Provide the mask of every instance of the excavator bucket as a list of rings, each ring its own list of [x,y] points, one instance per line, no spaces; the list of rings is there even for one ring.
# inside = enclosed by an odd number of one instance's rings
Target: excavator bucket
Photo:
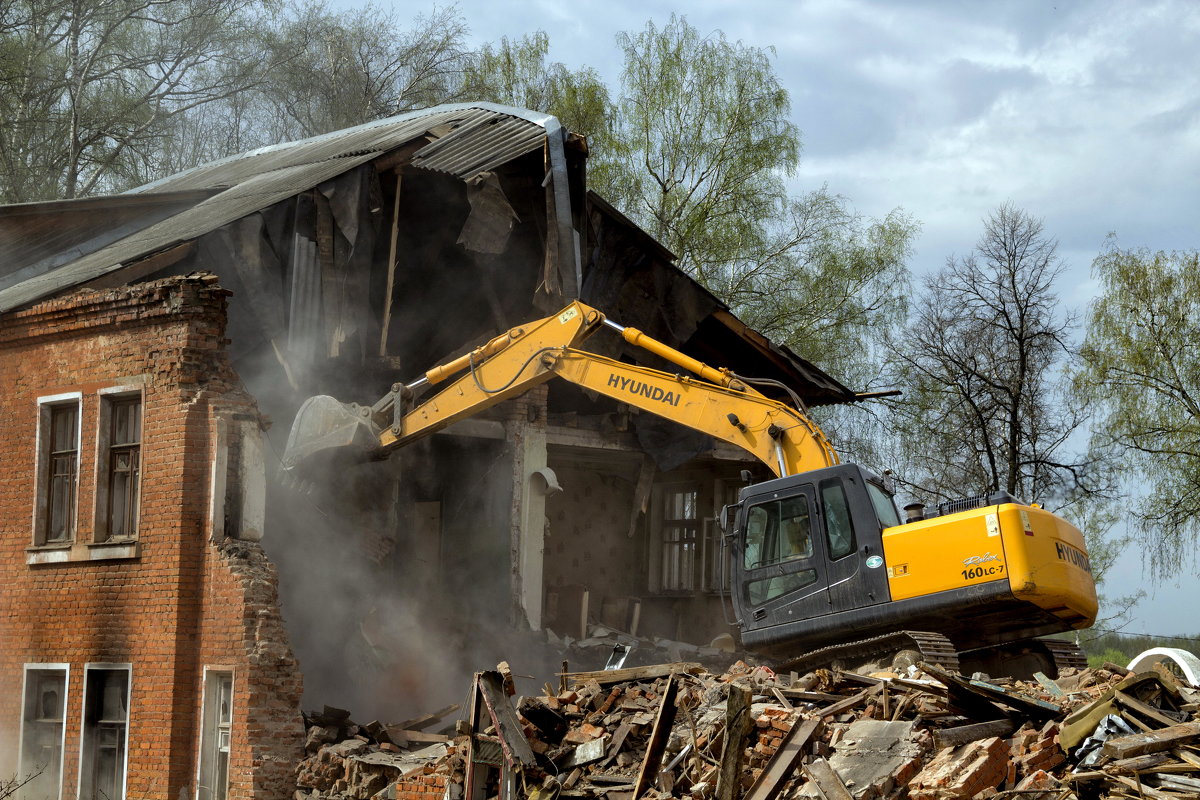
[[[368,460],[370,454],[378,445],[379,428],[370,419],[368,408],[342,403],[330,396],[319,395],[307,399],[299,409],[290,431],[286,448],[282,458],[282,466],[286,471],[312,478],[323,468],[352,461]]]

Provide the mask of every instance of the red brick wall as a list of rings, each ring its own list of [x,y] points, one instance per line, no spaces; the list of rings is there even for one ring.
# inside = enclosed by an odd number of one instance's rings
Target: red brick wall
[[[64,797],[76,795],[85,663],[132,663],[126,794],[128,798],[176,798],[195,791],[203,669],[205,665],[233,668],[235,687],[230,798],[281,798],[290,793],[290,769],[304,742],[299,712],[300,677],[281,625],[273,568],[256,544],[238,542],[212,543],[208,523],[211,470],[220,414],[254,412],[228,363],[224,348],[225,295],[209,277],[190,277],[119,289],[77,293],[0,317],[0,531],[0,753],[0,775],[16,769],[23,664],[34,662],[70,663],[63,778]],[[143,394],[142,467],[138,556],[127,559],[28,565],[35,492],[37,397],[78,390],[82,399],[76,543],[91,542],[94,526],[97,425],[101,388],[141,383]],[[76,546],[71,554],[86,557],[87,547]]]
[[[448,777],[442,774],[417,772],[395,782],[395,800],[441,800],[447,796]]]

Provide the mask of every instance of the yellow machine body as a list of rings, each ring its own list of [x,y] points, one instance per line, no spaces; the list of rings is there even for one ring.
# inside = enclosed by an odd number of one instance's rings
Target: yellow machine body
[[[1064,621],[1070,628],[1087,627],[1096,616],[1097,602],[1094,581],[1081,532],[1065,520],[1039,507],[1009,503],[940,516],[883,530],[882,538],[891,597],[894,601],[934,594],[977,584],[1005,581],[1015,599],[1027,602]]]

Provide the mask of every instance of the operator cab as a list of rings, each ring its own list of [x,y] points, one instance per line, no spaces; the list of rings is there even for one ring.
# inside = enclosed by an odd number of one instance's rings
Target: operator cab
[[[882,479],[852,463],[824,468],[748,486],[741,491],[737,505],[728,507],[722,518],[733,524],[726,531],[732,554],[732,596],[745,647],[770,650],[771,631],[798,622],[889,601],[890,597],[882,547],[882,529],[901,524],[894,501]]]

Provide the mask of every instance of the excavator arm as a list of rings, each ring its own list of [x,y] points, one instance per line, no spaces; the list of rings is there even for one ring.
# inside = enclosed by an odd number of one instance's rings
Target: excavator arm
[[[327,396],[311,398],[298,411],[283,461],[286,469],[300,468],[312,459],[331,450],[356,449],[382,456],[556,377],[741,447],[767,465],[779,477],[839,463],[837,455],[819,428],[799,409],[767,397],[728,370],[712,368],[636,330],[611,323],[598,310],[575,301],[559,313],[513,329],[465,355],[430,370],[410,384],[395,384],[389,394],[371,407],[344,405]],[[691,374],[676,374],[620,362],[577,347],[604,326],[613,330],[626,341],[663,358]],[[443,386],[436,394],[416,401],[417,394],[428,386]]]

